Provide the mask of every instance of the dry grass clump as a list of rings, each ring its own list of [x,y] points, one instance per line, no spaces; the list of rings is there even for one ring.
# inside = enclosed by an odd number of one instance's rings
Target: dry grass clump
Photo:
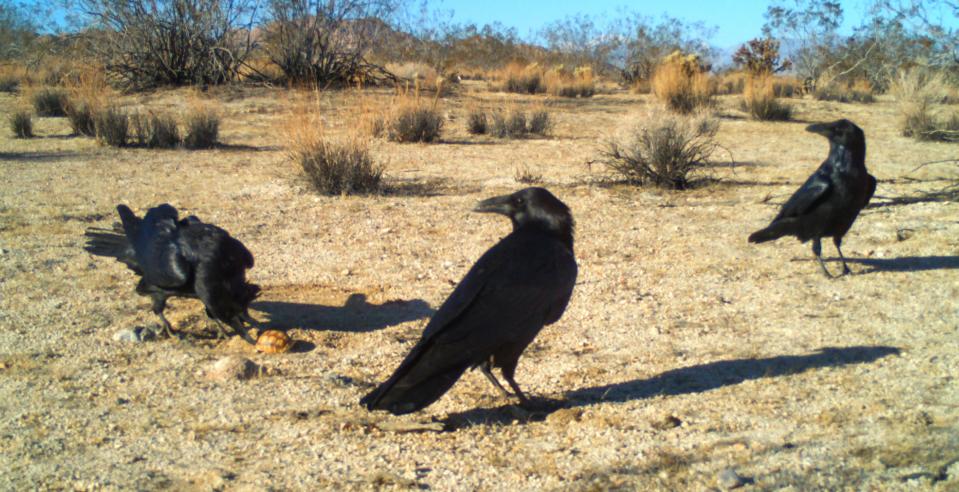
[[[94,121],[96,137],[101,144],[116,147],[122,147],[127,145],[129,136],[130,124],[128,115],[118,107],[113,105],[109,105],[94,114]]]
[[[709,165],[718,146],[715,139],[719,126],[718,120],[708,115],[684,116],[654,111],[641,120],[633,121],[618,136],[606,140],[601,151],[601,160],[609,169],[629,183],[639,185],[649,184],[666,188],[681,190],[689,187],[694,173]]]
[[[176,120],[172,115],[161,113],[150,112],[149,114],[137,113],[131,116],[131,123],[138,145],[145,146],[151,148],[176,148],[182,141]]]
[[[300,165],[313,188],[321,194],[329,195],[378,193],[382,190],[381,182],[384,169],[373,160],[368,141],[359,136],[361,129],[354,127],[351,134],[338,140],[327,136],[317,112],[300,107],[287,124],[286,130],[291,144],[288,154],[291,160]]]
[[[511,63],[504,68],[500,74],[502,81],[502,91],[526,94],[534,94],[546,92],[545,75],[544,70],[536,62],[525,66],[518,63]]]
[[[487,134],[499,138],[522,138],[532,134],[545,136],[551,131],[553,123],[549,112],[544,108],[536,108],[529,112],[515,108],[508,108],[504,110],[494,110],[489,112],[479,108],[474,108],[469,113],[467,119],[467,130],[472,134]]]
[[[686,56],[671,56],[664,60],[656,70],[651,81],[653,93],[673,111],[683,114],[689,114],[700,109],[712,106],[714,90],[707,74],[702,71],[695,63],[691,63]]]
[[[25,109],[16,109],[10,116],[9,122],[11,130],[16,138],[31,138],[34,136],[33,132],[32,117],[31,113]]]
[[[217,111],[205,105],[195,105],[185,119],[186,135],[183,141],[184,146],[189,149],[206,149],[214,147],[217,143],[220,123],[221,118]]]
[[[743,94],[742,108],[754,119],[764,121],[786,121],[790,119],[792,114],[792,107],[780,101],[776,94],[774,77],[766,74],[748,77]]]
[[[425,63],[417,62],[405,62],[403,63],[387,63],[385,67],[387,71],[395,75],[399,78],[413,83],[418,90],[436,91],[442,93],[448,92],[451,85],[450,80],[442,76],[433,68]]]
[[[489,128],[488,120],[486,111],[478,107],[470,107],[467,112],[467,130],[469,134],[477,135],[486,134]]]
[[[717,93],[721,95],[729,95],[742,94],[745,89],[748,73],[744,71],[732,71],[717,77],[716,88]]]
[[[593,72],[590,67],[578,67],[571,74],[561,66],[547,72],[544,76],[545,84],[547,93],[559,97],[566,97],[570,98],[583,97],[592,97],[596,92]]]
[[[899,107],[902,135],[920,140],[953,142],[959,140],[959,116],[955,115],[944,119],[935,114],[934,105],[949,101],[950,87],[942,73],[918,68],[900,72],[891,85],[890,92],[896,99]]]
[[[443,116],[437,107],[438,98],[428,101],[422,99],[417,92],[414,96],[401,95],[399,100],[395,102],[386,125],[387,135],[390,140],[403,143],[416,142],[432,142],[438,140],[444,123]]]
[[[20,86],[27,77],[26,68],[18,65],[4,65],[0,67],[0,92],[7,92],[11,93],[17,91]]]
[[[96,137],[95,120],[95,114],[107,106],[109,98],[114,95],[112,90],[109,86],[102,68],[93,66],[78,73],[69,86],[69,98],[66,105],[65,110],[74,134],[92,137]]]
[[[871,84],[867,80],[859,79],[858,80],[846,82],[839,82],[834,80],[823,84],[817,84],[814,95],[817,100],[826,101],[832,101],[846,103],[860,103],[867,104],[875,102],[874,90]]]
[[[68,98],[67,94],[63,89],[48,87],[43,87],[32,94],[31,98],[34,109],[37,115],[43,117],[59,117],[66,116],[66,108],[68,104]]]

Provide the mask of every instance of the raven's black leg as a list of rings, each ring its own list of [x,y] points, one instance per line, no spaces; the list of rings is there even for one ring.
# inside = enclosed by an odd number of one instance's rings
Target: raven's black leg
[[[820,238],[813,238],[812,250],[816,257],[825,275],[829,278],[834,278],[830,273],[827,268],[822,259],[821,253],[822,247]]]
[[[170,337],[174,336],[174,332],[170,323],[165,317],[163,313],[166,303],[167,297],[161,294],[155,293],[151,295],[152,301],[152,310],[161,320],[162,331],[165,336]]]
[[[846,262],[841,250],[841,245],[842,239],[839,237],[834,237],[833,240],[835,246],[839,254],[843,266],[843,270],[841,275],[851,274],[851,270],[847,266]]]
[[[507,397],[511,396],[509,392],[502,386],[500,382],[496,379],[491,370],[491,361],[487,360],[482,363],[479,367],[481,371],[494,387],[496,387],[503,395]]]
[[[516,362],[505,365],[501,368],[502,373],[504,378],[513,390],[520,401],[521,405],[528,405],[529,401],[517,384],[514,377],[516,366]]]
[[[256,341],[251,337],[239,317],[234,317],[229,324],[239,336],[241,336],[244,340],[252,345],[256,345]]]
[[[217,339],[223,340],[228,339],[230,335],[226,330],[224,326],[219,320],[213,319],[214,322],[217,329]]]

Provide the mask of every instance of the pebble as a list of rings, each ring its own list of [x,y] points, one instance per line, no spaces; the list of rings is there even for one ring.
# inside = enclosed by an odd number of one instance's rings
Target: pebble
[[[262,368],[245,357],[235,355],[231,355],[220,359],[210,366],[205,373],[206,378],[218,381],[239,380],[246,380],[254,377],[260,374]]]
[[[156,334],[151,328],[140,326],[138,326],[132,329],[122,329],[116,332],[113,336],[113,341],[138,343],[155,340],[156,338]]]
[[[732,468],[726,468],[719,473],[717,481],[719,486],[724,490],[730,490],[738,488],[746,484],[747,481],[742,477]]]

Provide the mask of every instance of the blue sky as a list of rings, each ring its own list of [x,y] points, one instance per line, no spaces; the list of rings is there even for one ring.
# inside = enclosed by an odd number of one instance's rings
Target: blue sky
[[[711,43],[720,48],[735,46],[760,35],[769,0],[710,1],[694,0],[671,0],[666,2],[609,0],[566,1],[560,0],[431,0],[430,7],[454,12],[453,20],[459,22],[473,22],[480,25],[497,21],[505,25],[517,28],[519,35],[524,37],[555,20],[578,13],[593,15],[615,15],[620,6],[657,18],[664,13],[687,22],[699,21],[718,29]],[[852,27],[859,24],[867,7],[866,1],[841,1],[844,11],[843,32],[852,33]]]

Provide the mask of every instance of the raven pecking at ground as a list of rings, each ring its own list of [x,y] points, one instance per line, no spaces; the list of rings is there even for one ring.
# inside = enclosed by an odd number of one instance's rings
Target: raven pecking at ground
[[[363,398],[360,403],[370,410],[386,410],[396,415],[417,411],[433,403],[446,393],[468,368],[478,368],[501,393],[509,395],[492,373],[492,368],[499,367],[503,376],[523,405],[528,401],[513,377],[520,356],[543,327],[560,319],[571,297],[577,274],[577,267],[573,250],[573,219],[567,206],[544,188],[528,188],[509,195],[491,198],[480,202],[473,211],[502,214],[511,218],[513,231],[490,249],[477,261],[428,323],[420,339],[389,379]]]
[[[848,232],[859,213],[869,202],[876,188],[876,179],[867,172],[865,165],[866,144],[863,131],[849,120],[843,119],[830,123],[813,124],[807,127],[807,131],[823,135],[830,141],[830,151],[828,157],[815,172],[785,204],[769,226],[750,235],[748,239],[750,243],[760,243],[777,239],[783,236],[796,236],[802,243],[812,239],[812,249],[827,277],[832,277],[821,258],[821,237],[832,237],[843,265],[842,276],[850,272],[840,248],[843,236]]]
[[[198,298],[203,302],[208,316],[216,322],[220,336],[227,336],[222,323],[230,325],[235,332],[251,344],[255,342],[247,332],[243,321],[254,323],[247,310],[249,305],[259,294],[259,286],[246,282],[245,271],[254,266],[254,258],[244,245],[219,227],[202,222],[193,215],[179,221],[177,209],[167,203],[150,209],[141,220],[124,204],[116,206],[123,225],[115,223],[112,229],[90,228],[85,233],[87,240],[84,250],[94,255],[116,258],[141,277],[136,289],[137,294],[152,297],[152,311],[159,316],[165,335],[173,335],[173,329],[163,313],[168,297]]]

